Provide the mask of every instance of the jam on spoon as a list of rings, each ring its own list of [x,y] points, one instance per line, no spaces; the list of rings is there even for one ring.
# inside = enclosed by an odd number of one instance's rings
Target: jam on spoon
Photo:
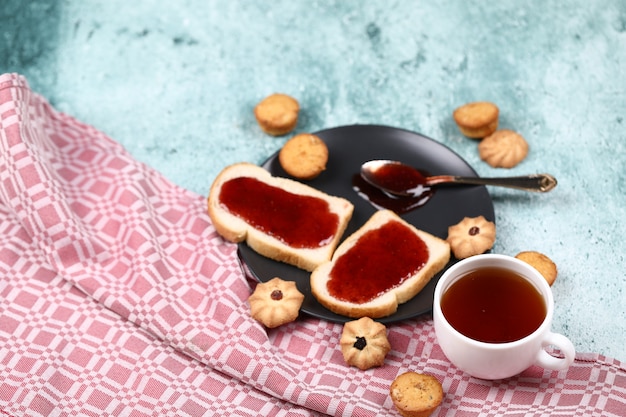
[[[416,198],[431,192],[431,186],[447,183],[500,186],[535,192],[546,192],[552,190],[557,184],[556,178],[548,174],[533,174],[524,176],[495,178],[463,177],[450,175],[430,176],[424,176],[417,169],[397,161],[385,160],[372,160],[361,165],[360,176],[371,185],[378,188],[388,194],[400,197],[407,197]]]

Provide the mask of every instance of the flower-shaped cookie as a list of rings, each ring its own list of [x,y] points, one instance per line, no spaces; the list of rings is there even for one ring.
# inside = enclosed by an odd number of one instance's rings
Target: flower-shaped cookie
[[[368,317],[363,317],[359,319],[345,323],[340,341],[341,348],[344,359],[348,365],[355,366],[362,370],[368,369],[372,367],[383,365],[386,355],[391,348],[390,344],[387,338],[386,328],[382,323],[376,322]]]
[[[250,304],[251,316],[269,328],[274,328],[295,320],[299,313],[300,308],[304,299],[304,295],[298,291],[295,282],[291,281],[285,281],[277,277],[266,282],[257,284],[255,290],[248,300]]]
[[[504,129],[496,131],[482,140],[478,146],[480,158],[493,167],[511,168],[515,166],[519,163],[527,156],[529,148],[528,144],[524,138],[519,134],[511,130]]]
[[[454,255],[457,259],[463,259],[474,255],[481,254],[492,248],[495,241],[496,233],[495,223],[486,220],[484,216],[479,216],[472,218],[466,217],[459,223],[448,228],[448,236],[446,240],[449,244]]]

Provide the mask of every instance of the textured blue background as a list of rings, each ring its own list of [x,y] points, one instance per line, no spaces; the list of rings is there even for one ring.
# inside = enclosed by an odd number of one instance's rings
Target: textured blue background
[[[312,131],[347,124],[383,124],[417,131],[449,146],[484,176],[551,172],[559,179],[559,187],[548,195],[537,195],[492,188],[499,235],[493,252],[513,255],[522,250],[538,250],[550,256],[559,266],[559,277],[553,288],[556,302],[554,330],[570,336],[579,351],[596,352],[626,360],[625,208],[626,200],[626,3],[622,0],[535,1],[531,7],[520,1],[480,2],[445,0],[437,2],[367,1],[147,1],[3,1],[0,11],[0,72],[20,72],[28,78],[32,88],[47,97],[54,106],[103,131],[124,145],[132,154],[183,187],[205,196],[214,177],[226,164],[242,161],[261,163],[288,139],[270,137],[259,131],[251,109],[263,97],[278,90],[298,98],[303,111],[296,131]],[[501,127],[512,128],[525,136],[531,146],[528,158],[513,170],[493,169],[479,159],[475,142],[460,135],[450,116],[454,107],[472,100],[491,100],[501,108]]]

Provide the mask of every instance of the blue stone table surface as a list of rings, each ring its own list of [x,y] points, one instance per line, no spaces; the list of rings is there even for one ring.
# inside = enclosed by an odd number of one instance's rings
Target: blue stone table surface
[[[260,163],[279,149],[290,136],[272,137],[261,132],[253,116],[253,106],[269,93],[284,92],[298,99],[302,109],[295,133],[354,124],[380,124],[412,130],[441,142],[465,159],[482,176],[517,175],[547,171],[558,177],[559,187],[546,195],[491,188],[499,234],[492,252],[513,255],[523,250],[538,250],[554,260],[560,271],[553,289],[556,306],[553,329],[570,337],[579,352],[595,352],[626,361],[626,220],[626,3],[622,0],[550,0],[541,2],[444,0],[440,1],[243,1],[199,1],[46,0],[40,1],[4,0],[0,9],[0,71],[25,74],[32,88],[46,97],[58,109],[92,125],[124,145],[132,155],[162,173],[173,182],[200,195],[206,195],[214,178],[225,165],[242,161]],[[514,169],[493,169],[478,157],[477,142],[461,135],[450,115],[457,106],[475,100],[489,100],[500,106],[500,126],[520,132],[530,144],[529,156]]]

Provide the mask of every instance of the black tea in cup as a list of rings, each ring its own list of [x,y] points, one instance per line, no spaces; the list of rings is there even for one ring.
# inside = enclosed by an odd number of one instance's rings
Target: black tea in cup
[[[518,340],[533,333],[541,324],[546,317],[547,309],[542,296],[532,283],[517,273],[507,269],[495,267],[487,267],[468,272],[452,284],[443,294],[441,298],[441,310],[447,321],[459,332],[472,339],[489,343],[504,343]]]

